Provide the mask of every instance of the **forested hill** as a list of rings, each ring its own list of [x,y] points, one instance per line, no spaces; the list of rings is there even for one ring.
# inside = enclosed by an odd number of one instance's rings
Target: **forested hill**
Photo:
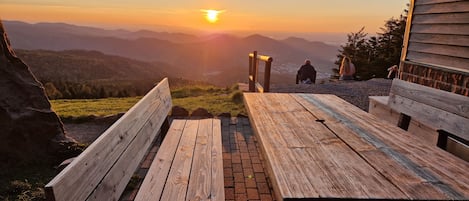
[[[24,61],[28,65],[35,76],[43,83],[50,98],[97,98],[127,96],[143,95],[164,77],[170,77],[170,81],[173,86],[189,84],[194,82],[177,78],[167,73],[166,69],[172,68],[169,64],[153,62],[153,63],[144,62],[117,56],[111,56],[95,51],[74,50],[62,51],[34,50],[16,50],[17,56]]]
[[[13,48],[32,50],[40,49],[56,51],[71,50],[94,50],[110,55],[115,55],[147,62],[162,62],[173,66],[167,71],[170,75],[191,80],[200,80],[223,86],[230,86],[234,83],[246,81],[248,66],[247,55],[256,49],[260,54],[272,56],[274,60],[272,67],[272,83],[294,83],[297,70],[303,64],[305,59],[310,59],[318,72],[326,75],[332,73],[331,69],[338,67],[334,64],[339,47],[321,42],[315,42],[293,37],[281,40],[257,34],[246,36],[240,36],[229,34],[192,35],[181,33],[171,33],[144,31],[107,30],[98,28],[86,27],[60,23],[42,23],[32,24],[14,21],[3,21]]]
[[[157,64],[144,62],[117,56],[106,55],[100,52],[96,51],[73,50],[61,51],[35,50],[19,50],[16,54],[30,66],[33,73],[41,79],[48,80],[57,80],[78,82],[102,80],[144,80],[153,79],[158,80],[167,75],[164,69],[170,66],[163,63]]]

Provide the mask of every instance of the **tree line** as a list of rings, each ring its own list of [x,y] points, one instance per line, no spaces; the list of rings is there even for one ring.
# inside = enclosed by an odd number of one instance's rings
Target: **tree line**
[[[66,81],[42,81],[46,93],[49,99],[93,99],[113,97],[143,96],[153,87],[154,83],[152,82],[139,82],[141,83],[123,81],[122,83],[118,82],[113,84],[105,83],[78,83]]]
[[[381,78],[387,76],[387,69],[394,65],[399,65],[405,30],[408,10],[407,9],[397,18],[392,18],[386,21],[384,25],[381,29],[382,32],[374,36],[368,37],[368,34],[364,32],[365,27],[362,27],[359,31],[350,33],[347,36],[347,43],[341,46],[339,51],[340,53],[337,57],[338,59],[335,63],[340,66],[340,63],[344,55],[349,56],[356,67],[356,79],[365,80],[376,77]],[[338,69],[333,69],[334,73],[338,73]]]

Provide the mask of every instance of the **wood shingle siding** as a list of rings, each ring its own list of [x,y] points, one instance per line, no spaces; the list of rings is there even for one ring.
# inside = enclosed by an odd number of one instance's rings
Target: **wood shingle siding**
[[[400,67],[400,79],[422,85],[447,91],[466,96],[469,96],[467,84],[465,78],[469,76],[469,0],[412,0],[411,4],[402,57],[402,63]]]

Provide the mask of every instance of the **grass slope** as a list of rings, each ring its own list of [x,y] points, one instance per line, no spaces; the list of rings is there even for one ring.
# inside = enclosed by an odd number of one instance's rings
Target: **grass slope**
[[[191,112],[198,108],[205,108],[211,113],[215,115],[223,113],[230,113],[234,116],[240,114],[246,114],[242,100],[242,93],[235,88],[220,88],[212,86],[208,86],[200,85],[201,86],[179,87],[171,90],[173,105],[182,107]],[[138,102],[142,97],[127,97],[125,98],[84,99],[69,99],[51,100],[52,107],[59,115],[62,119],[66,121],[74,119],[85,119],[91,116],[104,116],[113,115],[125,112]]]

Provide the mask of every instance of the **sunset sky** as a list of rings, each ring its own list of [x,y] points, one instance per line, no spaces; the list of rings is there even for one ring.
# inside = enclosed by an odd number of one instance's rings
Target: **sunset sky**
[[[365,26],[367,32],[372,33],[378,32],[386,20],[392,17],[397,17],[401,14],[409,0],[261,0],[256,1],[244,0],[126,0],[0,0],[0,18],[7,20],[17,20],[29,22],[62,22],[83,25],[104,27],[108,28],[149,29],[165,26],[184,28],[203,31],[266,32],[342,32],[346,33],[356,31]],[[205,19],[203,10],[223,10],[218,16],[218,21],[211,23]]]

